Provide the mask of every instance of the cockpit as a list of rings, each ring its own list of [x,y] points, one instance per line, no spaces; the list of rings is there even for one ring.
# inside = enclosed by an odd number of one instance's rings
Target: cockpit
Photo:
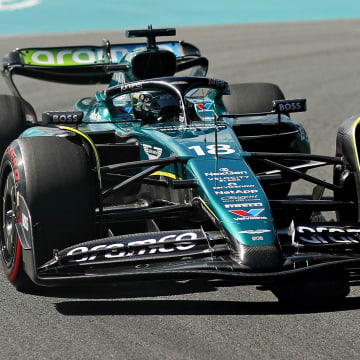
[[[164,91],[154,90],[148,90],[146,91],[136,92],[118,96],[113,99],[113,104],[117,114],[117,118],[122,118],[125,120],[133,119],[134,120],[142,120],[144,124],[152,124],[170,122],[180,122],[181,112],[180,100],[173,95]]]
[[[203,78],[186,77],[184,78],[171,78],[171,82],[164,79],[151,80],[135,83],[126,84],[115,88],[109,88],[107,92],[109,97],[111,113],[114,119],[127,121],[136,120],[141,120],[144,125],[151,124],[180,122],[181,123],[204,122],[213,121],[221,109],[222,105],[221,96],[228,93],[228,89],[227,85],[218,84],[212,84],[211,79]]]

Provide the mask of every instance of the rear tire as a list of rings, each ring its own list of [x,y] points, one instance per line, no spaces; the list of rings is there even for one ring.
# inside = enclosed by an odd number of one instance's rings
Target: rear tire
[[[230,85],[231,95],[229,96],[223,96],[223,101],[227,111],[231,114],[249,113],[266,112],[272,110],[272,100],[281,100],[285,99],[284,95],[280,88],[276,85],[271,83],[243,83],[241,84],[234,84]]]
[[[90,162],[84,148],[66,138],[48,137],[32,137],[15,140],[8,149],[3,158],[1,169],[2,198],[7,197],[6,184],[14,179],[14,195],[16,200],[16,192],[23,196],[30,212],[32,227],[32,243],[37,267],[42,265],[53,257],[54,251],[63,249],[74,244],[93,239],[95,235],[95,223],[96,191],[95,174],[91,170]],[[2,250],[1,259],[5,272],[9,279],[19,290],[23,290],[21,277],[24,272],[23,264],[20,260],[21,248],[18,240],[14,259],[18,264],[18,269],[15,275],[9,272],[13,271],[6,258],[6,253]],[[16,232],[14,223],[6,222],[6,210],[11,207],[5,201],[2,207],[3,218],[2,224],[9,227],[9,231]],[[3,249],[6,242],[6,232],[2,230],[0,240]],[[11,209],[17,214],[19,209]]]
[[[0,95],[0,154],[1,158],[7,146],[15,139],[25,130],[25,126],[26,122],[25,117],[20,99],[14,96],[8,95]]]
[[[281,89],[276,84],[268,83],[243,83],[241,84],[234,84],[230,85],[231,95],[229,96],[223,96],[223,101],[226,108],[230,114],[254,113],[268,112],[272,110],[272,100],[283,100],[285,97]],[[285,183],[285,184],[267,186],[263,188],[271,199],[280,199],[286,197],[290,191],[291,183]]]

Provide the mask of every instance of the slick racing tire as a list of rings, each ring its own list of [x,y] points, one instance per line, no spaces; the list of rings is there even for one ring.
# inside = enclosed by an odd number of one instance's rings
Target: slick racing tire
[[[20,291],[28,292],[35,289],[35,285],[30,280],[23,268],[22,259],[22,249],[19,237],[18,237],[15,229],[15,225],[17,220],[16,214],[17,214],[15,182],[14,173],[9,170],[3,178],[1,190],[2,198],[2,214],[1,219],[2,223],[2,227],[0,239],[1,251],[1,263],[5,274],[11,283]]]
[[[7,146],[15,139],[25,130],[25,115],[22,107],[21,102],[17,97],[9,95],[0,95],[0,154],[1,158]]]
[[[350,286],[344,274],[323,273],[325,274],[317,274],[313,275],[309,278],[304,278],[296,279],[279,283],[271,288],[274,295],[278,298],[279,302],[285,305],[307,306],[316,305],[326,305],[340,303],[350,293]]]
[[[95,238],[96,182],[87,153],[81,145],[73,142],[67,138],[55,137],[33,137],[18,139],[12,142],[6,151],[1,164],[1,193],[2,231],[0,231],[0,259],[5,273],[12,284],[20,291],[29,291],[29,282],[23,280],[28,278],[24,271],[23,255],[25,251],[32,251],[35,259],[35,266],[39,267],[51,259],[56,251],[75,244]],[[23,249],[15,226],[16,222],[23,223],[23,227],[27,229],[27,238],[31,250]],[[24,214],[20,212],[19,203],[23,198],[29,214],[25,214],[26,227],[24,221]]]
[[[284,95],[280,88],[276,85],[271,83],[244,83],[240,84],[230,84],[231,96],[223,96],[223,101],[227,111],[231,114],[250,113],[267,112],[272,110],[272,100],[281,100],[285,99]]]
[[[226,108],[230,114],[254,113],[268,112],[272,110],[272,100],[283,100],[285,97],[281,89],[276,84],[268,83],[243,83],[241,84],[234,84],[230,85],[231,95],[229,96],[223,96],[223,101]],[[278,199],[286,197],[290,191],[291,183],[286,183],[278,185],[272,185],[264,188],[270,198]]]

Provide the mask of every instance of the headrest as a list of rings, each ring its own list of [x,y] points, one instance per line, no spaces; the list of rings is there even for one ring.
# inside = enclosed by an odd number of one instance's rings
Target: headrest
[[[166,77],[175,75],[176,69],[176,56],[172,52],[165,50],[157,50],[155,51],[148,51],[141,53],[137,54],[132,60],[132,71],[134,76],[139,80],[161,77]]]

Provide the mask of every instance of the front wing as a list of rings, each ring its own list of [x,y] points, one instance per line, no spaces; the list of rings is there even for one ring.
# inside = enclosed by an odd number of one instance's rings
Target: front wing
[[[230,280],[239,285],[254,284],[263,285],[285,280],[291,280],[295,281],[300,278],[311,277],[316,273],[327,273],[331,274],[346,273],[350,281],[355,285],[360,273],[360,256],[355,252],[349,254],[345,252],[341,255],[328,251],[329,247],[325,243],[323,248],[316,251],[306,248],[288,255],[284,255],[282,266],[275,270],[266,271],[266,269],[257,271],[246,269],[240,264],[231,258],[227,240],[220,232],[207,232],[198,229],[172,232],[149,233],[111,237],[79,244],[57,252],[52,260],[41,266],[36,267],[34,253],[29,249],[24,251],[24,256],[28,265],[30,261],[32,265],[31,276],[34,282],[44,286],[59,286],[76,284],[99,283],[126,280],[183,280],[196,278]]]

